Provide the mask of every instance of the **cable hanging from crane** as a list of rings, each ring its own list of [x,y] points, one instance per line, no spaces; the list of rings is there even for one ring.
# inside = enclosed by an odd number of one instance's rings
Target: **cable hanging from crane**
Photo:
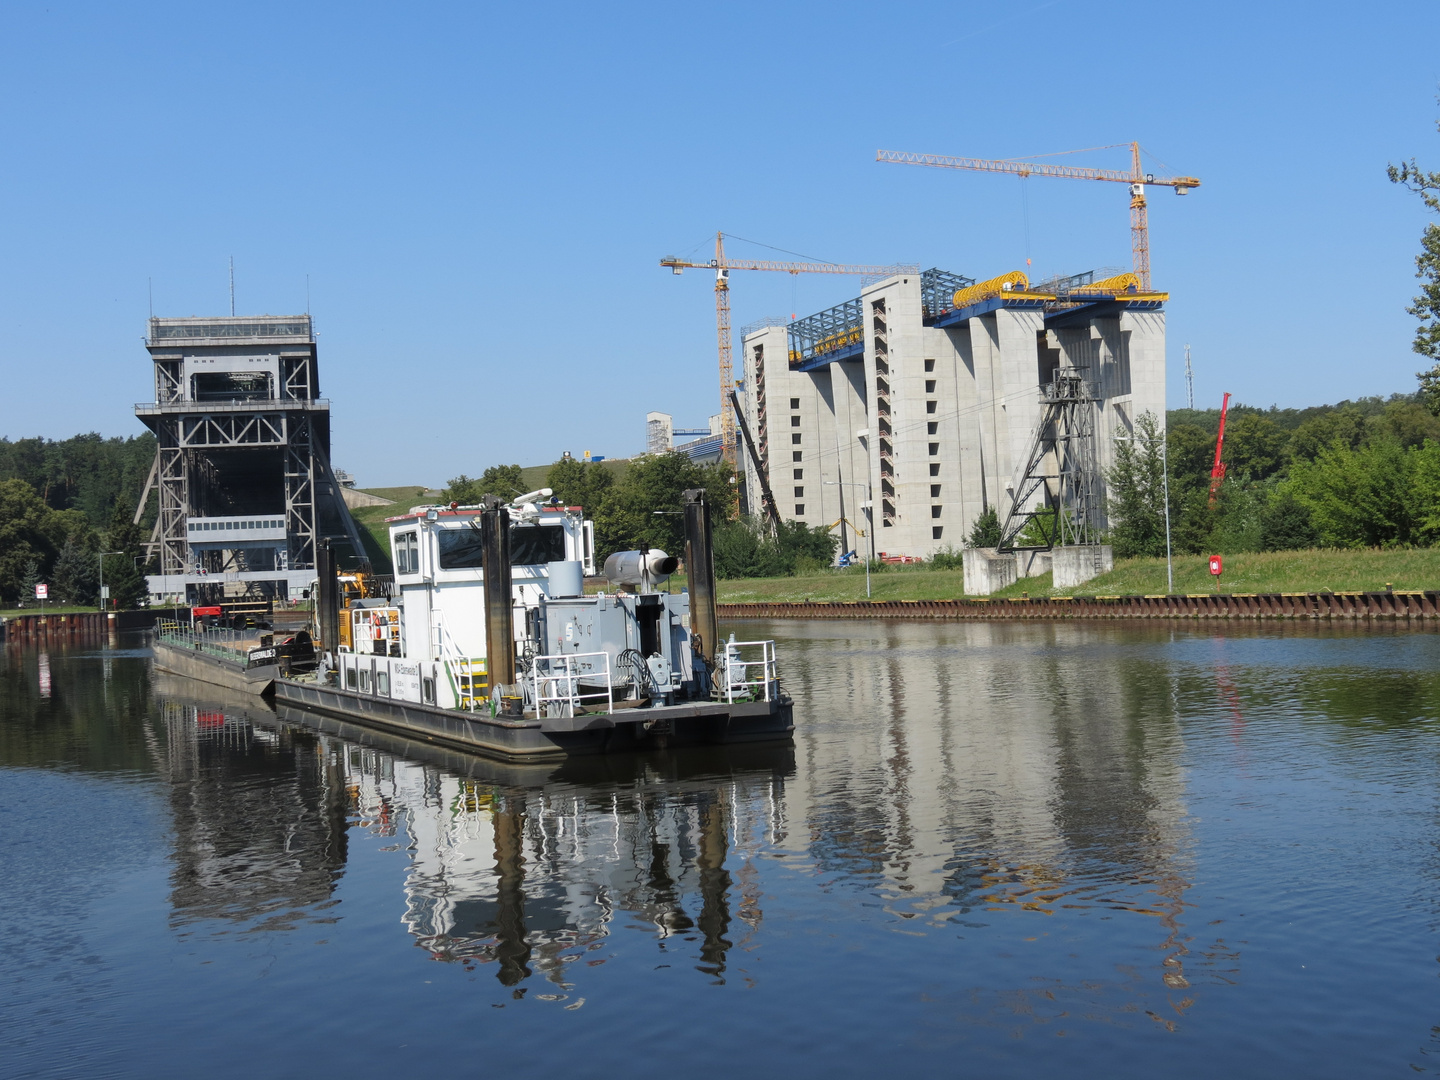
[[[999,172],[1026,178],[1034,176],[1116,182],[1129,184],[1131,221],[1131,240],[1134,271],[1143,292],[1151,292],[1151,279],[1148,232],[1148,207],[1145,191],[1146,186],[1166,186],[1183,195],[1202,184],[1198,178],[1186,176],[1159,176],[1144,171],[1138,141],[1128,144],[1132,153],[1131,170],[1100,169],[1043,163],[1013,159],[978,159],[882,150],[877,151],[876,161],[976,171]]]

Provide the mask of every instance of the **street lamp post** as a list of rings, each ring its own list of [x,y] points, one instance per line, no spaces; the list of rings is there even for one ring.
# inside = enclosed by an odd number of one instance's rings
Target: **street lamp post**
[[[1170,512],[1168,490],[1168,456],[1167,447],[1168,439],[1162,433],[1160,446],[1162,462],[1162,487],[1164,503],[1164,513],[1166,544],[1167,576],[1167,593],[1174,595],[1174,587]],[[1115,436],[1116,441],[1136,442],[1134,436]]]
[[[103,612],[105,609],[105,590],[103,580],[103,558],[109,555],[122,554],[123,551],[102,552],[98,553],[99,567],[99,599],[98,597],[99,609]]]
[[[874,560],[873,498],[870,483],[836,481],[822,481],[829,486],[848,486],[862,488],[867,492],[864,507],[867,518],[867,532],[869,541],[870,555],[866,562],[866,592],[867,600],[871,599],[871,564]]]

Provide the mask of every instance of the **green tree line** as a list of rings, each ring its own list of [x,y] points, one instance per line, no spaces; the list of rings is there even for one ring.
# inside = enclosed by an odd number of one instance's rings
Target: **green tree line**
[[[154,457],[155,443],[152,435],[107,439],[92,432],[64,440],[0,438],[0,604],[34,604],[34,584],[49,583],[52,601],[70,604],[98,603],[102,552],[114,553],[104,556],[104,581],[118,607],[133,607],[145,593],[143,543],[155,518],[153,504],[137,526],[131,519]]]
[[[1173,550],[1183,553],[1272,551],[1319,547],[1431,546],[1440,541],[1440,419],[1427,408],[1423,394],[1361,399],[1306,410],[1231,407],[1222,451],[1227,472],[1212,501],[1210,488],[1220,411],[1175,410],[1168,414],[1163,453],[1158,421],[1148,414],[1138,419],[1133,440],[1116,443],[1115,465],[1109,477],[1111,538],[1117,557],[1164,554],[1163,463],[1167,456]]]
[[[597,556],[600,562],[616,551],[659,549],[684,557],[683,491],[704,487],[711,510],[717,576],[724,578],[786,575],[830,565],[838,541],[825,529],[787,522],[773,533],[757,520],[739,516],[733,470],[726,463],[696,464],[684,453],[672,452],[636,458],[619,474],[599,464],[565,457],[551,465],[543,486],[551,488],[563,505],[582,507],[595,523]],[[463,474],[449,481],[443,499],[471,506],[487,495],[510,499],[524,492],[521,466],[514,464],[493,466],[474,479]]]

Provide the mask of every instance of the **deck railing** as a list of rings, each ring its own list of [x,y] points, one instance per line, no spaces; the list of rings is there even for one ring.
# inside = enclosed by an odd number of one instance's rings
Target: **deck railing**
[[[730,641],[725,644],[721,660],[722,684],[727,703],[743,700],[770,701],[778,697],[778,675],[774,640],[743,642]]]
[[[194,631],[188,624],[167,620],[159,620],[156,625],[156,640],[165,642],[220,658],[245,663],[249,649],[259,646],[258,636],[248,631],[220,628]]]
[[[606,713],[613,711],[614,693],[608,654],[604,652],[536,656],[532,662],[530,672],[537,718],[573,718],[578,710],[589,704],[598,705],[603,699]],[[580,691],[580,681],[582,677],[593,685],[603,681],[603,688]],[[583,676],[579,669],[581,660],[593,661]]]

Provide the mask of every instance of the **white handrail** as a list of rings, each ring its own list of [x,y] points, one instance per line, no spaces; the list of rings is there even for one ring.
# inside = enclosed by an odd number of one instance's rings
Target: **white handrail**
[[[608,652],[598,652],[544,655],[533,658],[530,672],[537,717],[575,717],[577,708],[589,700],[605,699],[607,713],[613,711],[613,689]],[[604,689],[580,693],[578,684],[581,677],[578,661],[599,658],[600,663],[591,663],[584,676],[592,681],[603,679]],[[558,708],[557,712],[550,712],[551,706]]]
[[[727,703],[733,703],[738,695],[749,695],[752,700],[772,701],[778,689],[778,675],[774,640],[726,643],[721,657],[723,682]],[[740,650],[745,648],[760,648],[759,659],[745,659]],[[755,668],[759,669],[758,675],[751,673]]]

